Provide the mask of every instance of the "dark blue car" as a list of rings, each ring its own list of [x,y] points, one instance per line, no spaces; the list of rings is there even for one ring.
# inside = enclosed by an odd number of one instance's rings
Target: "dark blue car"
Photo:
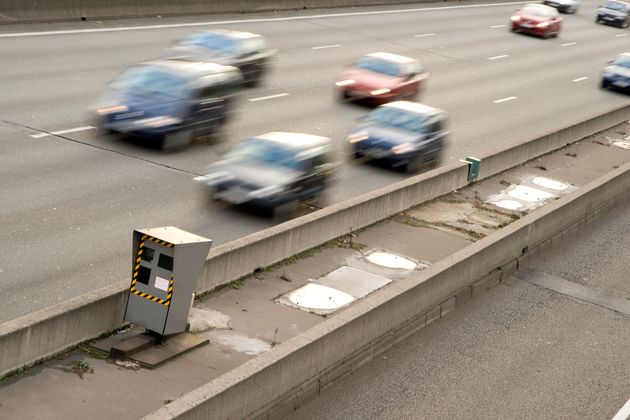
[[[612,61],[610,66],[606,67],[603,72],[601,84],[602,88],[613,88],[627,92],[630,92],[630,53],[623,53],[616,60]]]
[[[627,28],[630,24],[630,4],[625,2],[614,0],[609,0],[602,5],[598,10],[595,21],[598,23],[602,23],[610,25],[618,26],[622,28]]]
[[[193,138],[215,133],[225,121],[229,105],[242,83],[242,79],[238,68],[214,64],[173,60],[160,60],[141,64],[131,68],[112,82],[93,108],[99,126],[109,131],[156,140],[165,150],[180,147],[191,142]]]
[[[422,104],[404,101],[396,101],[378,107],[368,115],[365,119],[349,137],[349,142],[355,157],[368,159],[410,172],[416,171],[428,162],[438,162],[444,145],[447,133],[446,126],[446,115],[444,111]]]

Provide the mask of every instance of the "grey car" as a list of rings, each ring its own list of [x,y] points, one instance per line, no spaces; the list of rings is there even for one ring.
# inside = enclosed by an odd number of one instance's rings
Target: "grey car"
[[[269,47],[265,38],[261,35],[248,32],[220,29],[199,31],[182,38],[176,45],[165,52],[165,56],[186,60],[196,60],[210,62],[238,67],[241,72],[247,86],[257,86],[262,80],[263,76],[268,70],[270,63],[277,51]]]
[[[221,160],[210,167],[207,175],[195,179],[210,188],[213,199],[236,205],[243,205],[273,213],[277,209],[281,208],[292,212],[299,202],[320,198],[331,182],[337,165],[334,159],[332,140],[325,137],[300,133],[271,132],[247,139],[233,147]]]

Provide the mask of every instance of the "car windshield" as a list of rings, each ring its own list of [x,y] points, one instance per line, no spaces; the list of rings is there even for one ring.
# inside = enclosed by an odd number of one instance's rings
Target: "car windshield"
[[[426,125],[424,124],[426,117],[420,114],[406,111],[392,107],[387,106],[378,108],[370,113],[367,120],[417,133],[424,133],[426,130]]]
[[[271,142],[260,139],[253,138],[242,142],[226,155],[226,158],[230,160],[263,163],[269,165],[282,167],[287,169],[296,170],[301,170],[300,163],[295,157],[294,152],[286,148]]]
[[[604,4],[604,8],[605,8],[618,11],[622,11],[622,12],[626,11],[626,8],[624,4],[617,2],[606,2],[608,3]]]
[[[239,42],[232,38],[218,33],[208,32],[198,32],[183,38],[180,42],[180,44],[187,45],[192,45],[204,47],[204,48],[217,51],[223,54],[237,54],[239,49]]]
[[[189,83],[187,79],[169,72],[165,70],[154,66],[145,65],[132,68],[120,76],[111,83],[111,88],[122,91],[130,91],[137,93],[168,99],[184,99],[190,94]]]
[[[356,67],[362,69],[390,76],[400,76],[400,69],[398,65],[392,62],[385,60],[377,58],[372,57],[368,57],[360,60],[356,63]]]
[[[618,66],[628,68],[630,69],[630,56],[624,56],[616,59],[613,63],[614,66]]]
[[[527,6],[523,8],[522,7],[521,12],[529,15],[533,15],[547,18],[553,16],[553,11],[548,10],[545,8],[543,8],[535,6]]]

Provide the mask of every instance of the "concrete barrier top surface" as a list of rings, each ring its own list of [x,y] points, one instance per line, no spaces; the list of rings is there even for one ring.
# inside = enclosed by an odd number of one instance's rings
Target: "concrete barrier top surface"
[[[76,407],[81,407],[80,416],[92,418],[138,418],[160,409],[149,418],[170,418],[179,415],[189,418],[241,418],[262,408],[272,400],[284,393],[352,354],[356,348],[403,323],[419,311],[430,310],[472,280],[520,254],[524,246],[533,247],[547,239],[548,233],[562,229],[592,210],[593,203],[604,202],[626,190],[630,168],[630,151],[600,144],[603,137],[599,136],[495,176],[420,207],[409,209],[397,216],[345,237],[298,260],[258,274],[237,287],[224,289],[196,303],[191,323],[198,328],[213,327],[199,334],[209,338],[211,343],[153,371],[143,369],[136,371],[133,364],[116,365],[81,352],[75,352],[32,369],[27,380],[15,376],[0,387],[0,416],[40,418],[43,412],[71,418],[77,414]],[[365,271],[364,255],[373,250],[383,250],[429,267],[404,275],[384,269],[371,273],[392,280],[390,284],[365,297],[367,291],[345,286],[334,279],[319,280],[341,266]],[[358,302],[326,318],[319,315],[276,302],[275,298],[314,282],[342,288],[357,297]],[[486,201],[500,202],[508,197],[518,201],[520,196],[506,193],[538,185],[545,193],[561,184],[571,187],[551,197],[543,206],[516,211],[489,205]],[[82,380],[75,375],[77,365],[87,369]],[[616,128],[606,135],[615,137]],[[612,171],[602,179],[597,176]]]

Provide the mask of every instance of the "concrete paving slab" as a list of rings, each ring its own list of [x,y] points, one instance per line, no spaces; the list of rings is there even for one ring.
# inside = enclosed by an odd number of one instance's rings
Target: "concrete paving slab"
[[[340,290],[352,295],[356,300],[364,297],[376,290],[392,282],[391,279],[363,270],[347,266],[343,266],[314,281],[317,283]]]

